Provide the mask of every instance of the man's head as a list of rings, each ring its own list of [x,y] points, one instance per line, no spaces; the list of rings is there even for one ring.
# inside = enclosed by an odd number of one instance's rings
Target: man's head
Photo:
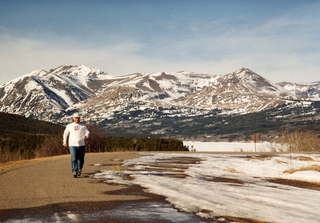
[[[80,122],[80,115],[78,113],[74,113],[72,117],[73,122],[78,123]]]

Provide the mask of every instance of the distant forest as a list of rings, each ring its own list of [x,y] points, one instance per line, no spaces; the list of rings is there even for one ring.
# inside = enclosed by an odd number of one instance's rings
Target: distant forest
[[[37,157],[50,156],[64,154],[69,154],[68,150],[62,146],[62,135],[64,130],[64,126],[58,125],[51,123],[32,119],[17,115],[0,112],[0,162],[4,162],[25,159],[29,159]],[[184,146],[182,141],[174,139],[154,138],[131,138],[108,136],[103,135],[103,130],[96,126],[88,126],[91,133],[91,135],[87,143],[86,152],[100,152],[123,151],[188,151],[188,149]]]

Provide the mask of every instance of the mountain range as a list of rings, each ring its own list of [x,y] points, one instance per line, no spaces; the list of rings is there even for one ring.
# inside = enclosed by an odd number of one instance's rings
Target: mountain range
[[[320,82],[301,84],[286,82],[274,83],[247,68],[242,68],[238,70],[224,75],[218,74],[206,74],[182,71],[178,72],[136,73],[119,76],[106,73],[102,71],[84,66],[64,65],[48,70],[37,70],[1,85],[0,90],[0,111],[23,115],[27,117],[59,123],[67,123],[74,112],[79,112],[86,123],[102,125],[110,135],[126,135],[175,136],[184,137],[212,135],[212,129],[216,129],[215,134],[220,134],[216,124],[220,118],[223,124],[218,127],[223,129],[232,123],[226,121],[226,117],[244,117],[256,114],[265,114],[265,121],[285,121],[285,126],[294,119],[298,122],[310,116],[314,122],[317,118],[320,96]],[[189,128],[192,132],[187,134],[185,128]],[[201,125],[195,127],[200,120]],[[203,123],[206,119],[210,123]]]

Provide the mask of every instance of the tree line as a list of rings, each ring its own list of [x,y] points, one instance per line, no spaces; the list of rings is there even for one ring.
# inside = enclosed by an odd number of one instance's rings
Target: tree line
[[[14,115],[6,115],[0,114],[0,162],[4,162],[16,160],[29,159],[39,157],[59,155],[69,153],[68,149],[62,146],[62,137],[64,129],[64,126],[63,126],[41,121],[27,119],[23,117]],[[184,146],[182,141],[174,139],[156,138],[131,138],[110,136],[106,136],[103,129],[96,126],[89,126],[90,136],[86,144],[86,152],[102,152],[125,151],[188,151],[188,149]]]

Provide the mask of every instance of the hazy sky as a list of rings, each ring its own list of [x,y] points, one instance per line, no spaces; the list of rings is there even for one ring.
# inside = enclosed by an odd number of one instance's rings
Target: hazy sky
[[[228,73],[243,67],[247,67],[273,81],[292,81],[303,82],[320,81],[320,0],[271,0],[267,1],[251,0],[122,0],[77,0],[73,1],[43,0],[0,0],[0,84],[36,69],[49,69],[64,64],[82,64],[98,68],[110,74],[124,74],[136,72],[179,71],[181,70],[219,74]]]

